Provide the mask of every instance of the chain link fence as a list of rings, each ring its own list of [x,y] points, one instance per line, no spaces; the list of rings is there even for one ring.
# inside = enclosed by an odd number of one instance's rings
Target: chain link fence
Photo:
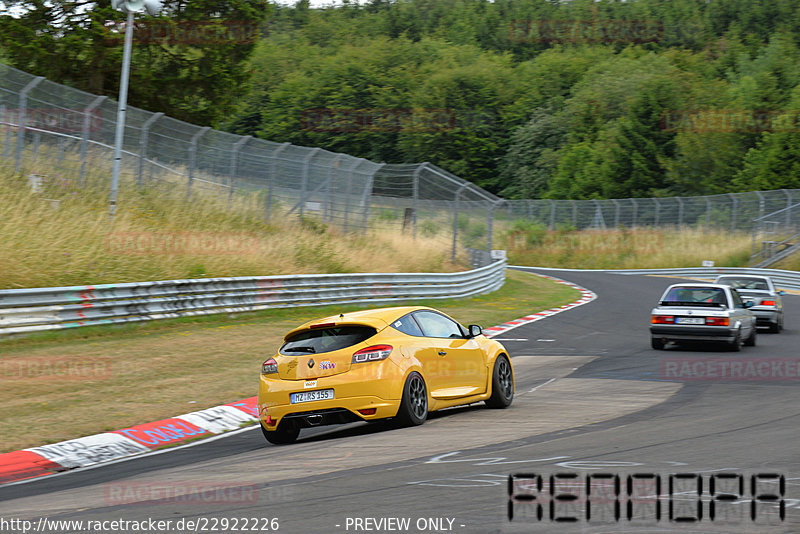
[[[127,108],[121,179],[144,186],[157,181],[185,189],[188,200],[196,189],[209,189],[220,195],[256,194],[263,200],[264,218],[291,216],[314,218],[349,231],[386,228],[439,240],[454,259],[465,249],[492,250],[495,232],[521,220],[550,228],[598,229],[641,226],[754,231],[754,220],[800,202],[800,189],[690,197],[597,200],[504,200],[430,163],[384,164],[320,149],[277,143],[196,126],[163,115],[131,107]],[[26,173],[38,159],[58,167],[70,162],[81,185],[86,185],[90,168],[110,167],[113,152],[117,102],[52,82],[0,64],[0,154],[17,173]]]

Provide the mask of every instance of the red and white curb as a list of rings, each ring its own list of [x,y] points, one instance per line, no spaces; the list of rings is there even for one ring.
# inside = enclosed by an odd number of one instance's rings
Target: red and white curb
[[[240,429],[245,425],[258,422],[257,396],[163,420],[113,431],[8,453],[0,454],[0,485],[36,478],[78,468],[84,468],[152,452],[157,449],[184,444],[189,441],[202,440],[224,433]],[[582,298],[558,308],[546,310],[492,327],[484,329],[487,337],[493,337],[513,329],[588,303],[597,298],[594,293],[575,284],[553,277],[536,273],[530,273],[579,290]]]
[[[597,295],[593,292],[576,284],[554,277],[528,271],[523,271],[534,275],[539,276],[560,284],[565,285],[577,290],[581,293],[581,297],[577,300],[562,306],[546,310],[495,326],[484,329],[487,333],[487,337],[493,337],[507,332],[515,328],[532,323],[557,314],[586,304],[596,299]]]

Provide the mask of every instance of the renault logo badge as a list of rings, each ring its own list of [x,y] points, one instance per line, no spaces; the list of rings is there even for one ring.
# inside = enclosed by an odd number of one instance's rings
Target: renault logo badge
[[[314,362],[313,358],[308,361],[308,366],[309,368],[313,368],[315,362]]]

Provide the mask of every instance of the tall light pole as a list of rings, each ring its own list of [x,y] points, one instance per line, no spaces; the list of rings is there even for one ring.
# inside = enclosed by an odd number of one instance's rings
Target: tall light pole
[[[123,62],[121,76],[116,127],[114,155],[111,186],[109,201],[110,207],[110,216],[115,216],[119,184],[119,175],[124,135],[130,63],[132,45],[134,14],[146,11],[154,17],[161,9],[161,0],[112,0],[113,8],[127,13],[127,18],[124,45]]]

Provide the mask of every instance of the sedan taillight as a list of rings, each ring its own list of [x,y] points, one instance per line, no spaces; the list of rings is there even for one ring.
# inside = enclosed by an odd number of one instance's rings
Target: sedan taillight
[[[375,345],[360,350],[353,354],[352,363],[361,363],[369,361],[377,361],[386,359],[392,351],[393,347],[389,345]]]
[[[729,318],[725,317],[706,317],[706,325],[717,326],[729,326]]]
[[[777,303],[773,300],[762,300],[760,304],[760,305],[769,306],[775,306],[776,304]]]
[[[261,370],[261,374],[273,374],[278,372],[278,366],[276,361],[273,357],[263,362]]]
[[[674,324],[674,316],[664,315],[652,315],[651,320],[651,324]]]

